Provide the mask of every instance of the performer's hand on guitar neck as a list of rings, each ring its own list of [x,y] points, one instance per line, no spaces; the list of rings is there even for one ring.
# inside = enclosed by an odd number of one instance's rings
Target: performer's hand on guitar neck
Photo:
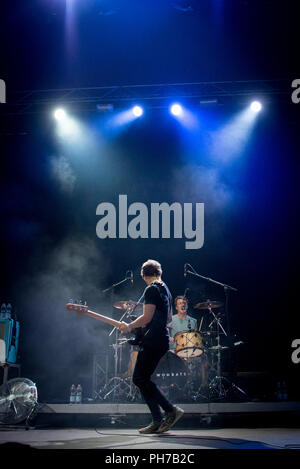
[[[126,334],[131,332],[131,329],[130,329],[128,324],[123,321],[122,320],[120,327],[119,325],[118,329],[121,333]]]

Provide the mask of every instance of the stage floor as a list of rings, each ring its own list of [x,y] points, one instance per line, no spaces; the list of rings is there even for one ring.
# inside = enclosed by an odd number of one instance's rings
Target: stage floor
[[[188,430],[180,430],[172,429],[163,435],[140,435],[136,429],[82,429],[70,428],[68,429],[33,429],[27,430],[23,429],[13,430],[4,429],[0,430],[0,449],[10,448],[17,443],[19,448],[23,448],[42,449],[71,449],[76,450],[80,449],[135,450],[143,449],[158,450],[168,450],[218,449],[292,449],[300,446],[300,429],[282,428],[261,428],[257,429],[235,428]]]
[[[159,435],[140,435],[138,429],[150,423],[151,418],[146,404],[84,404],[80,405],[62,404],[41,404],[31,427],[20,426],[0,426],[0,449],[10,449],[16,446],[21,449],[60,449],[77,450],[100,449],[109,451],[158,450],[185,451],[207,449],[271,449],[300,449],[300,402],[255,402],[233,403],[218,403],[194,404],[180,404],[186,413],[169,432]]]

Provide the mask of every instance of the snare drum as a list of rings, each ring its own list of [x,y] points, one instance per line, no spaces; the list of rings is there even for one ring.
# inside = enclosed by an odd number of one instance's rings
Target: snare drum
[[[178,356],[184,358],[189,358],[199,356],[203,353],[203,349],[202,338],[200,333],[196,331],[181,331],[183,332],[176,333],[174,337],[175,343],[176,341],[176,346],[175,351]]]

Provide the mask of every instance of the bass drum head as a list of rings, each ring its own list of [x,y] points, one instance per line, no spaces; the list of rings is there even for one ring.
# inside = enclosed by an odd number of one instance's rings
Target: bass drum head
[[[202,338],[200,333],[197,331],[181,331],[183,332],[176,333],[174,339],[175,339],[176,347],[175,351],[178,356],[185,359],[200,356],[203,352]]]
[[[153,375],[153,379],[158,385],[171,386],[175,384],[180,387],[183,387],[186,383],[188,375],[188,369],[186,364],[184,360],[171,351],[168,351],[161,359]]]

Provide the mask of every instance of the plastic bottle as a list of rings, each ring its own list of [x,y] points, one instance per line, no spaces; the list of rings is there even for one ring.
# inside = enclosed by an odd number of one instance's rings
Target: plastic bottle
[[[76,402],[77,404],[81,404],[82,402],[82,387],[79,383],[76,390]]]
[[[0,317],[1,319],[5,319],[6,317],[6,305],[3,303],[1,307]]]
[[[70,404],[75,404],[76,400],[76,389],[74,384],[73,383],[70,389]]]

